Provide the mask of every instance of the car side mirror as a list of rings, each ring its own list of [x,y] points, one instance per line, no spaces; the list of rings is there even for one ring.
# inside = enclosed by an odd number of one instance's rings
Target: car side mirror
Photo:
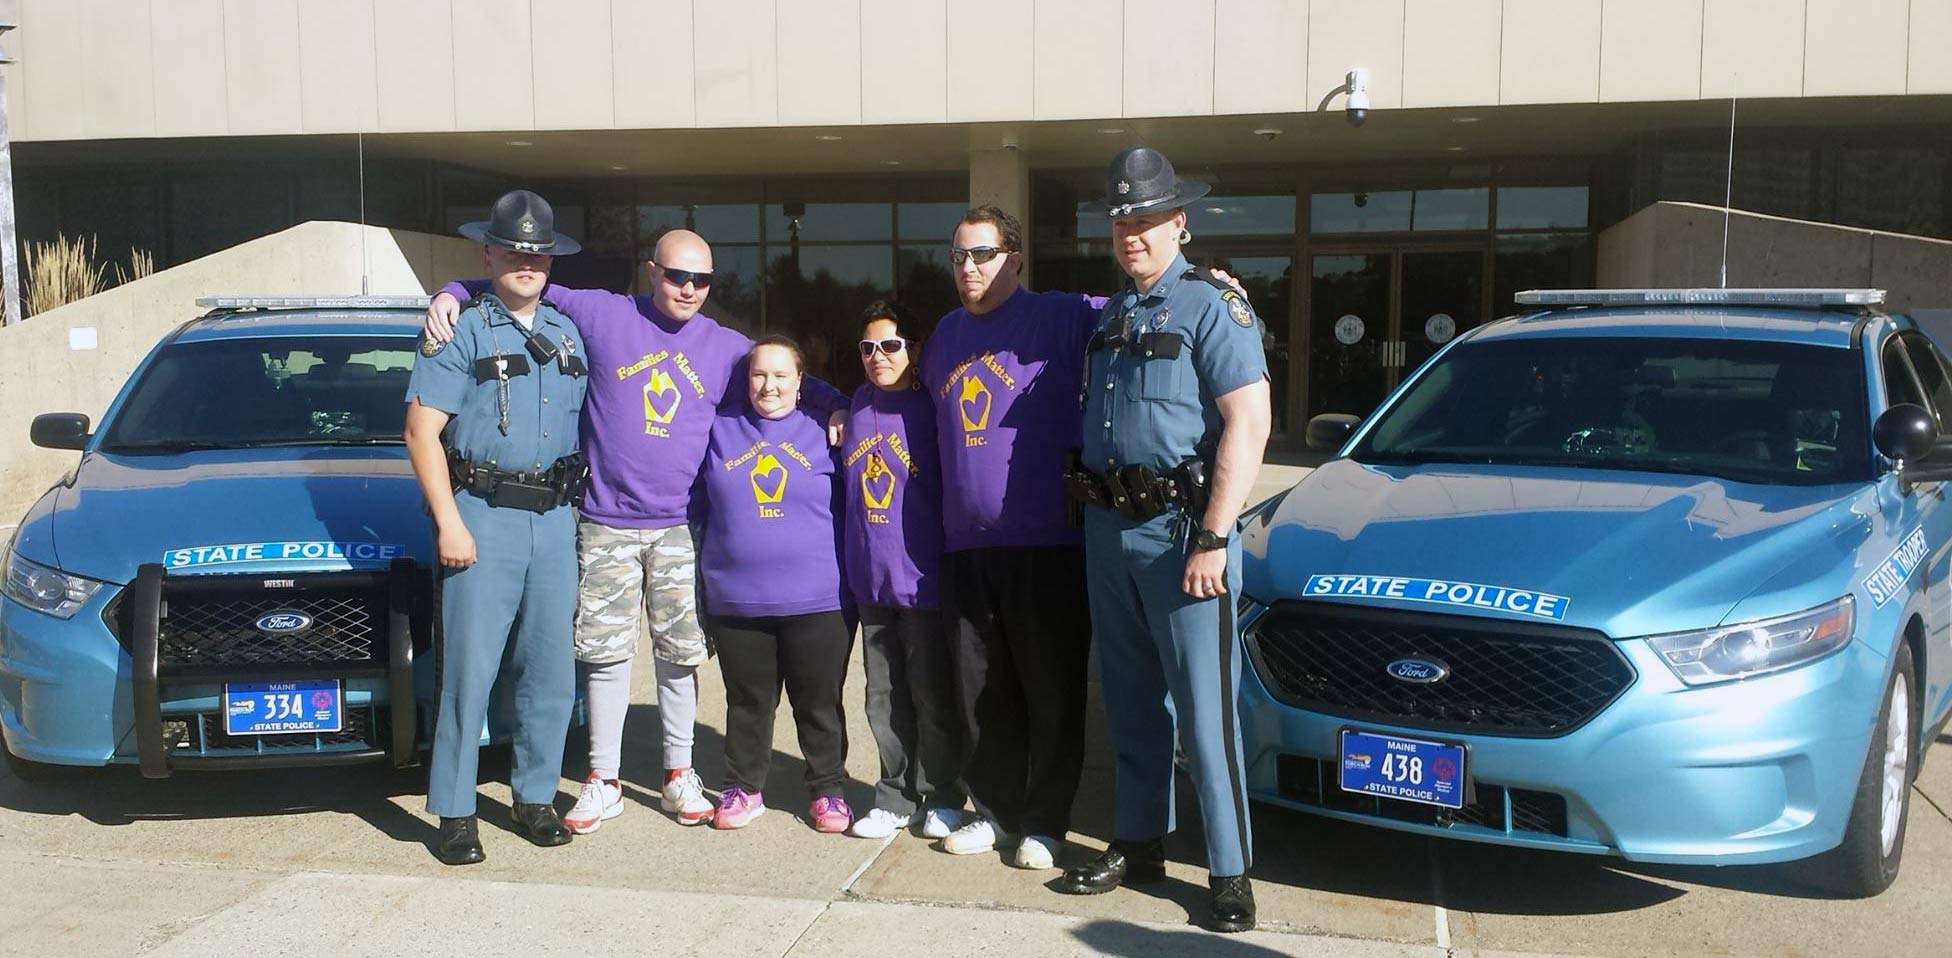
[[[1340,449],[1353,434],[1362,421],[1361,417],[1348,414],[1323,414],[1312,417],[1308,422],[1305,433],[1305,442],[1309,449],[1334,452]]]
[[[53,449],[79,450],[84,448],[90,438],[89,428],[90,420],[87,415],[75,413],[50,413],[36,416],[30,424],[30,441],[37,446]]]
[[[1918,463],[1933,452],[1938,437],[1936,425],[1929,412],[1917,404],[1903,403],[1892,406],[1879,416],[1873,425],[1872,436],[1875,448],[1888,459],[1905,464]]]

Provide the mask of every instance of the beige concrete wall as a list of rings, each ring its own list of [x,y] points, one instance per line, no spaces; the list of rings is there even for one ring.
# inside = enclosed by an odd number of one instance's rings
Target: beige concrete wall
[[[31,318],[19,325],[0,329],[0,348],[10,359],[0,370],[0,525],[16,521],[37,496],[75,463],[75,453],[35,448],[27,440],[31,418],[43,412],[82,412],[96,422],[137,364],[163,335],[203,312],[194,302],[199,297],[227,294],[343,294],[359,292],[362,260],[368,264],[371,293],[426,293],[457,276],[480,273],[480,247],[462,239],[332,222],[309,222],[164,271]],[[75,330],[92,330],[96,345],[87,349],[70,348]]]
[[[1308,112],[1356,66],[1370,70],[1372,102],[1379,108],[1768,97],[1952,93],[1952,0],[985,0],[412,0],[11,0],[21,7],[9,106],[14,135],[22,141],[270,133],[799,126]]]
[[[1732,287],[1877,287],[1888,291],[1887,308],[1894,311],[1952,308],[1952,241],[1845,227],[1735,211],[1728,216],[1728,285]],[[1720,284],[1724,213],[1720,207],[1665,202],[1652,205],[1599,234],[1597,281],[1601,287],[1713,287]]]

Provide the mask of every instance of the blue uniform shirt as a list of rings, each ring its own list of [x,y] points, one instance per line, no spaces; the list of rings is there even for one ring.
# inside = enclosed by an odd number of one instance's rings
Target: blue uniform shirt
[[[569,375],[562,360],[585,355],[582,339],[575,326],[549,303],[538,303],[532,327],[558,347],[559,359],[545,364],[536,361],[526,348],[527,333],[493,294],[484,296],[458,314],[453,340],[442,347],[424,338],[411,375],[406,399],[448,413],[452,418],[443,433],[444,442],[465,460],[511,471],[532,471],[545,468],[577,448],[579,418],[588,384],[588,373]],[[521,356],[529,371],[516,375],[512,364],[508,381],[507,434],[501,431],[500,383],[490,366],[485,377],[476,375],[478,362],[499,356]]]
[[[1225,292],[1188,273],[1190,266],[1181,255],[1148,293],[1141,294],[1129,283],[1106,303],[1100,321],[1099,338],[1164,333],[1178,336],[1182,343],[1177,357],[1145,356],[1136,340],[1115,349],[1101,345],[1088,355],[1082,456],[1086,467],[1100,472],[1113,465],[1146,464],[1162,472],[1194,457],[1205,442],[1209,456],[1223,424],[1214,399],[1267,376],[1258,323],[1245,300],[1231,288]]]

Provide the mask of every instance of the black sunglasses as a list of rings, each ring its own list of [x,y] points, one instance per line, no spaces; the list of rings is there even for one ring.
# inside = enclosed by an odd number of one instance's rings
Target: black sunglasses
[[[1000,254],[1006,254],[1014,251],[998,247],[990,246],[981,246],[965,248],[951,246],[949,253],[952,264],[959,266],[971,258],[978,265],[986,264]]]
[[[690,284],[700,289],[707,289],[712,285],[713,277],[713,271],[690,271],[674,269],[657,264],[653,260],[653,265],[657,265],[665,280],[675,287],[681,287]]]
[[[898,337],[879,340],[861,340],[858,345],[861,356],[865,359],[871,357],[877,349],[884,353],[891,355],[902,351],[907,346],[907,340]]]

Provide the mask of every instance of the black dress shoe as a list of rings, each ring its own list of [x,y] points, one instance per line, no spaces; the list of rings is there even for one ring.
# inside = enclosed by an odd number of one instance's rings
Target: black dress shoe
[[[551,847],[569,843],[572,837],[553,805],[545,803],[515,803],[512,807],[512,818],[516,831],[538,846]]]
[[[478,836],[477,821],[474,816],[453,818],[442,817],[438,838],[433,850],[435,857],[445,865],[464,865],[478,863],[486,858]]]
[[[1068,869],[1059,880],[1055,890],[1065,894],[1090,895],[1106,893],[1122,884],[1139,885],[1162,880],[1165,876],[1165,857],[1162,837],[1148,840],[1134,841],[1114,839],[1104,853],[1085,865]]]
[[[1212,902],[1207,927],[1213,931],[1231,933],[1248,931],[1255,927],[1255,905],[1250,879],[1244,875],[1209,878],[1209,884],[1212,894]]]

